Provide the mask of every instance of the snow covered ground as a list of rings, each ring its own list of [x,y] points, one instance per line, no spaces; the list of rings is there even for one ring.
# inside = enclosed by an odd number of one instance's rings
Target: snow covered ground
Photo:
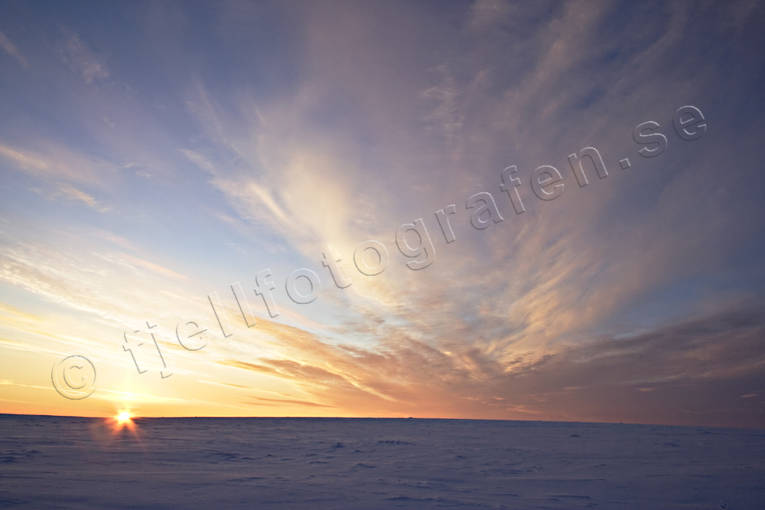
[[[126,430],[114,435],[103,420],[0,415],[0,508],[267,508],[312,509],[335,508],[362,509],[406,508],[611,509],[765,509],[765,431],[627,425],[485,421],[348,419],[139,419],[136,436]]]

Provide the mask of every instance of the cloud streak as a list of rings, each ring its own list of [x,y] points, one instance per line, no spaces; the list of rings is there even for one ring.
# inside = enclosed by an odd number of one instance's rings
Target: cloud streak
[[[0,32],[0,47],[9,55],[15,59],[23,68],[27,68],[29,65],[27,60],[24,56],[7,36],[2,32]]]

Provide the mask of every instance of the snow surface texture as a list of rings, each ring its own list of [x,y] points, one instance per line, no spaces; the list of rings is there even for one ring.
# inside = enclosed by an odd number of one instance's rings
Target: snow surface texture
[[[765,509],[765,431],[630,425],[483,421],[351,419],[138,419],[136,436],[125,430],[114,435],[103,420],[0,415],[0,508],[194,508],[381,509],[476,508],[541,509]]]

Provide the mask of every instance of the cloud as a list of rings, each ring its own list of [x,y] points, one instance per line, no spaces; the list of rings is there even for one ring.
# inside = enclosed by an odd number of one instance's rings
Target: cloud
[[[314,407],[331,408],[335,406],[332,406],[318,403],[307,401],[284,399],[276,399],[262,398],[258,397],[249,402],[250,404],[261,405],[273,405],[277,406],[284,405],[295,405],[307,407]]]
[[[67,145],[36,137],[26,141],[29,147],[18,147],[0,139],[0,157],[12,163],[16,169],[34,177],[46,181],[66,181],[94,186],[103,187],[105,182],[116,173],[115,165],[107,161],[72,148]]]
[[[273,375],[296,384],[316,402],[358,415],[375,414],[501,418],[543,417],[547,419],[655,422],[690,424],[763,426],[759,410],[745,401],[756,399],[765,383],[765,357],[758,345],[765,332],[765,315],[760,302],[742,302],[735,306],[686,321],[670,324],[628,339],[597,338],[551,353],[540,360],[522,359],[500,364],[487,353],[463,345],[460,351],[447,353],[407,338],[389,338],[376,350],[341,345],[333,346],[304,331],[264,320],[258,325],[273,336],[285,359],[261,358],[255,361],[222,360],[221,365]]]
[[[95,198],[93,194],[84,191],[80,186],[97,187],[104,191],[107,182],[117,176],[115,165],[101,159],[71,149],[64,145],[45,140],[37,140],[38,151],[14,146],[0,141],[0,161],[4,160],[11,163],[12,167],[36,179],[39,183],[33,190],[51,199],[81,203],[96,211],[103,213],[108,212],[111,208]]]
[[[46,172],[49,168],[48,163],[36,156],[25,153],[6,145],[0,145],[0,156],[1,156],[12,161],[22,169],[34,172]]]
[[[0,238],[3,248],[0,252],[0,280],[57,304],[67,307],[70,311],[88,314],[92,322],[109,325],[119,331],[143,324],[159,310],[174,310],[180,301],[167,295],[185,296],[184,307],[191,307],[195,300],[203,305],[204,293],[191,294],[188,288],[179,288],[179,281],[188,281],[184,275],[149,260],[151,256],[131,254],[101,247],[98,243],[78,233],[46,232],[48,239],[24,240],[25,233],[11,239],[6,232]],[[196,314],[206,316],[208,312]]]
[[[124,264],[128,264],[141,269],[147,269],[161,276],[167,277],[178,280],[188,280],[188,277],[161,265],[155,263],[138,257],[122,253],[118,255],[115,261]]]
[[[59,55],[63,63],[80,76],[86,84],[90,84],[108,79],[110,75],[109,71],[106,65],[102,60],[81,38],[77,33],[67,30],[63,30],[63,38],[58,47]]]
[[[63,184],[58,187],[57,191],[53,193],[52,197],[57,198],[61,197],[73,201],[80,202],[97,211],[102,212],[108,211],[108,209],[101,204],[91,195],[68,184]]]
[[[638,68],[668,66],[687,26],[688,12],[683,6],[662,8],[661,23],[642,23],[654,17],[637,8],[634,21],[622,19],[616,6],[584,2],[524,9],[501,2],[476,2],[455,27],[398,25],[394,44],[381,48],[375,22],[392,15],[384,6],[371,13],[351,8],[343,14],[352,22],[338,24],[331,13],[309,9],[300,13],[307,28],[306,60],[310,62],[295,85],[274,98],[261,99],[249,91],[218,95],[198,78],[192,84],[187,106],[205,135],[196,148],[183,150],[188,158],[211,175],[211,182],[244,220],[260,231],[277,235],[306,260],[317,264],[326,245],[341,254],[355,281],[337,300],[343,304],[346,320],[335,329],[342,335],[376,342],[396,324],[406,335],[448,352],[465,342],[499,362],[540,360],[624,309],[647,292],[706,270],[723,260],[728,246],[747,235],[739,228],[713,228],[722,211],[713,206],[692,207],[693,198],[712,192],[715,163],[690,157],[662,175],[660,166],[635,175],[616,170],[612,154],[635,150],[628,135],[633,123],[643,120],[646,98],[658,98],[667,116],[678,105],[665,92],[664,74],[647,74],[637,95],[632,77]],[[426,272],[401,271],[402,259],[391,240],[398,224],[423,216],[436,240],[436,262]],[[609,179],[578,190],[566,168],[566,155],[592,143],[611,155]],[[392,267],[375,279],[360,278],[349,264],[356,243],[369,238],[382,240],[391,248]],[[485,232],[471,232],[463,203],[472,192],[492,190],[508,220]],[[539,202],[528,189],[530,168],[552,161],[566,173],[566,196],[554,203]],[[522,191],[528,212],[515,217],[498,187],[500,168],[517,162],[524,180]],[[441,242],[432,212],[451,203],[457,203],[457,241],[448,247]],[[632,216],[620,215],[618,223],[607,223],[619,204],[629,206]],[[660,196],[655,208],[638,209],[635,197],[653,199]],[[631,34],[626,42],[610,28],[618,21],[621,32]],[[738,204],[728,218],[748,215]],[[631,234],[619,243],[611,242],[625,231]],[[424,14],[413,8],[407,20]],[[597,82],[616,84],[599,91]],[[686,231],[682,241],[673,232]]]
[[[11,56],[19,62],[24,68],[28,68],[28,61],[21,53],[18,49],[8,38],[3,32],[0,32],[0,46],[7,54]]]

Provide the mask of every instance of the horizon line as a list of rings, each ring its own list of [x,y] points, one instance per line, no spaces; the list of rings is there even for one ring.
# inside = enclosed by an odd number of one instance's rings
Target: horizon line
[[[132,420],[177,419],[280,419],[286,420],[290,419],[299,420],[398,420],[407,421],[411,420],[450,421],[491,421],[498,422],[562,424],[597,425],[616,425],[639,426],[672,427],[735,430],[765,431],[765,427],[733,426],[650,423],[614,421],[587,421],[565,420],[543,420],[488,418],[460,418],[438,417],[385,417],[367,416],[361,417],[339,416],[223,416],[203,415],[205,416],[133,416]],[[89,416],[46,414],[33,414],[0,412],[0,417],[9,416],[67,418],[73,418],[95,420],[103,420],[113,418],[109,416]]]

